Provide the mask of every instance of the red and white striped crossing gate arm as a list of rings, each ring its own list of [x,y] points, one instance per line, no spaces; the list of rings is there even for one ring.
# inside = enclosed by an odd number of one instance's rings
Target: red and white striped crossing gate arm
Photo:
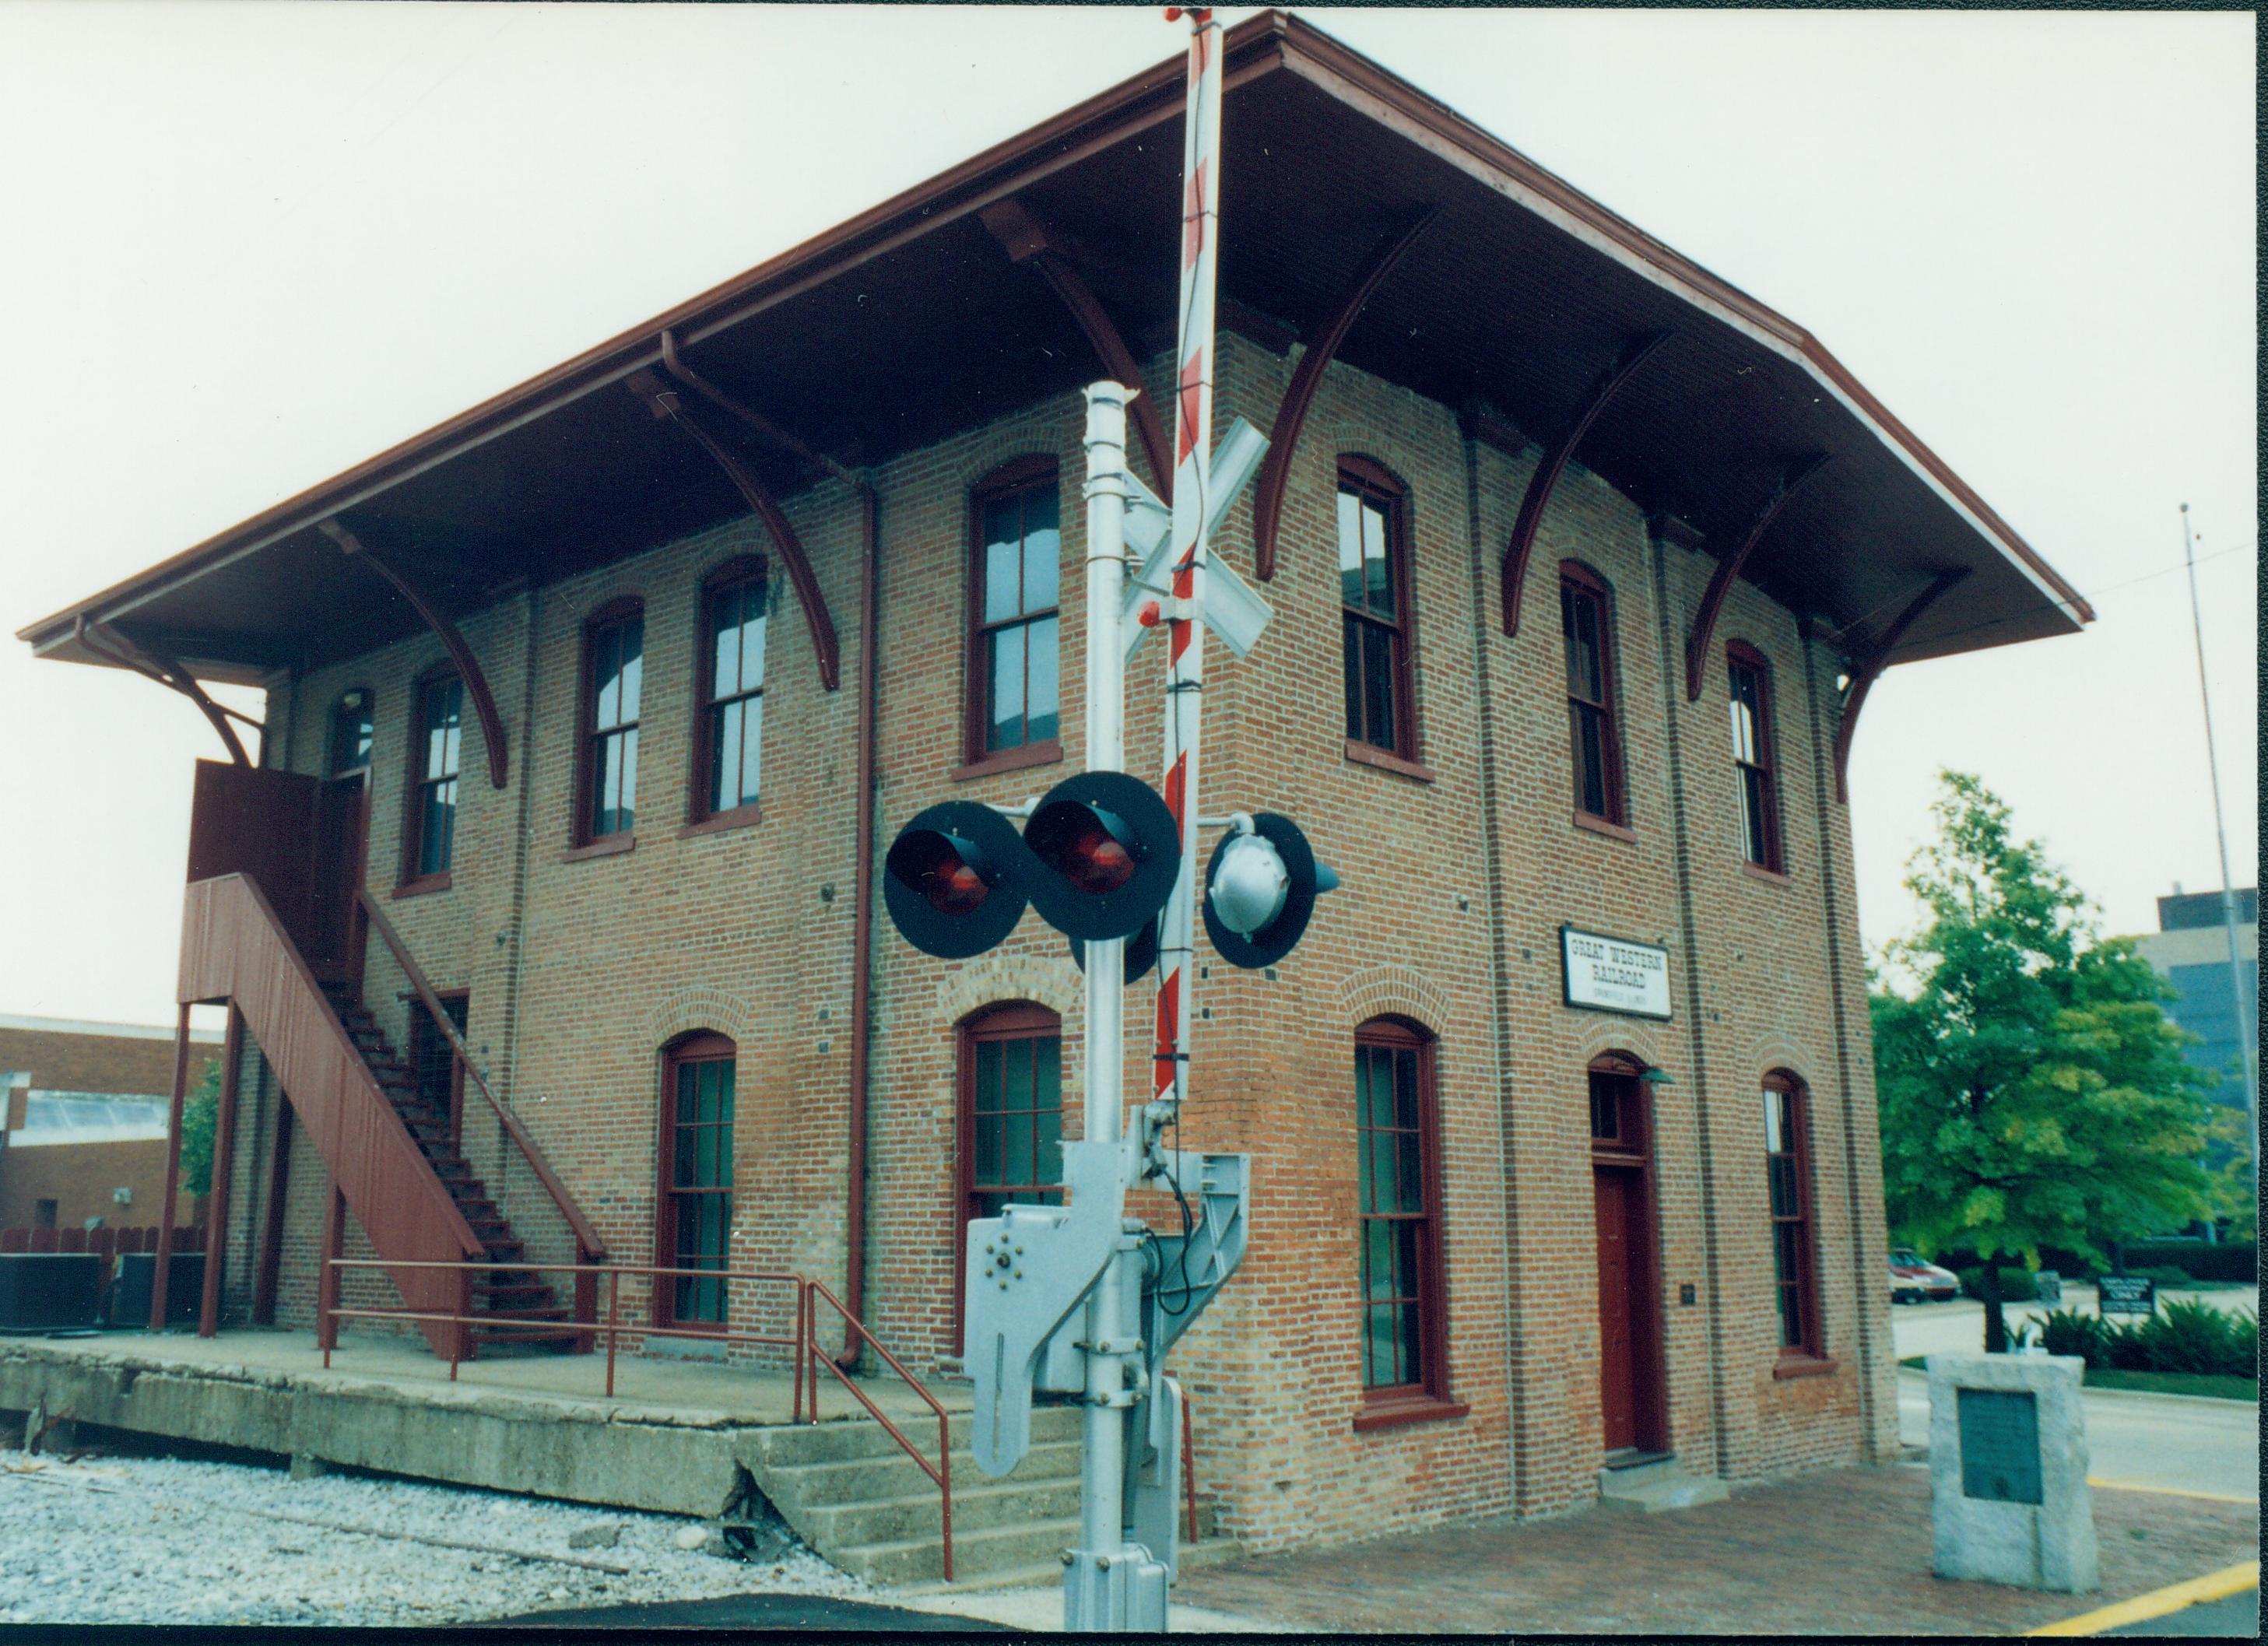
[[[1211,9],[1192,9],[1184,138],[1184,179],[1175,405],[1177,436],[1171,504],[1175,553],[1172,574],[1173,608],[1168,621],[1167,700],[1164,719],[1164,795],[1179,827],[1182,851],[1179,878],[1161,916],[1152,1099],[1178,1105],[1186,1095],[1192,1001],[1200,726],[1205,637],[1203,621],[1214,385],[1222,81],[1222,31]]]

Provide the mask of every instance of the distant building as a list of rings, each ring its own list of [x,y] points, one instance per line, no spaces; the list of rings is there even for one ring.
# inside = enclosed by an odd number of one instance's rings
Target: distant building
[[[2245,1104],[2244,1058],[2257,1077],[2258,1062],[2257,942],[2258,902],[2257,887],[2235,892],[2242,1023],[2237,1023],[2229,982],[2229,963],[2221,898],[2219,891],[2183,893],[2177,885],[2173,894],[2157,899],[2160,930],[2137,938],[2138,952],[2176,993],[2165,1005],[2169,1018],[2198,1040],[2186,1049],[2193,1065],[2220,1076],[2223,1083],[2213,1095],[2217,1101],[2242,1108]]]
[[[162,1194],[174,1047],[172,1028],[0,1015],[0,1227],[85,1228],[94,1219],[114,1227],[157,1223]],[[217,1032],[193,1032],[190,1080],[193,1089],[217,1054]]]

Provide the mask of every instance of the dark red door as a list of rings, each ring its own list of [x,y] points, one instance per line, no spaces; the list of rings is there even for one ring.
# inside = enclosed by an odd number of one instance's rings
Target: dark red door
[[[1602,1167],[1594,1170],[1602,1359],[1600,1381],[1605,1449],[1610,1452],[1638,1444],[1638,1369],[1636,1336],[1636,1282],[1644,1268],[1632,1248],[1632,1214],[1639,1199],[1634,1173],[1624,1169]]]
[[[359,996],[366,922],[354,897],[364,883],[366,867],[369,795],[366,774],[357,773],[323,784],[320,820],[322,863],[317,876],[318,895],[324,900],[320,929],[328,935],[328,953],[307,957],[320,981],[343,982],[350,994]]]

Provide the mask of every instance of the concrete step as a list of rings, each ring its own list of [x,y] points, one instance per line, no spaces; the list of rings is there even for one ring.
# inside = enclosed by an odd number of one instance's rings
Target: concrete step
[[[940,1495],[932,1485],[926,1493],[895,1498],[819,1506],[806,1510],[808,1536],[816,1547],[847,1549],[908,1540],[940,1539],[942,1519]],[[1049,1480],[965,1485],[956,1472],[953,1501],[953,1521],[956,1540],[975,1532],[1079,1517],[1079,1481],[1076,1474]]]
[[[1066,1518],[966,1532],[956,1526],[954,1542],[956,1586],[991,1585],[999,1572],[1050,1567],[1060,1576],[1060,1553],[1077,1543],[1079,1522],[1075,1515]],[[894,1584],[931,1582],[943,1576],[943,1551],[940,1538],[932,1536],[821,1550],[832,1561],[844,1570],[873,1582]]]
[[[1730,1489],[1716,1477],[1689,1473],[1674,1456],[1628,1466],[1602,1468],[1600,1472],[1600,1505],[1605,1509],[1648,1513],[1667,1511],[1727,1499]]]
[[[900,1454],[899,1445],[879,1423],[861,1416],[855,1418],[831,1417],[817,1424],[801,1426],[767,1436],[767,1456],[782,1466],[843,1461]],[[1034,1444],[1078,1438],[1080,1433],[1079,1407],[1045,1407],[1034,1409],[1031,1431]],[[908,1437],[933,1456],[938,1437],[935,1415],[924,1411],[913,1417],[894,1416],[893,1420]],[[947,1431],[957,1455],[971,1445],[973,1415],[962,1412],[950,1415]],[[851,1400],[836,1386],[823,1386],[821,1392],[830,1409],[839,1413]]]
[[[938,1488],[920,1463],[893,1446],[890,1454],[823,1464],[768,1467],[764,1489],[784,1511],[809,1511],[822,1507],[850,1505],[936,1494]],[[1078,1478],[1080,1444],[1075,1440],[1035,1444],[1005,1482],[996,1482],[979,1469],[969,1453],[954,1453],[950,1478],[969,1489],[1009,1482],[1026,1484]]]

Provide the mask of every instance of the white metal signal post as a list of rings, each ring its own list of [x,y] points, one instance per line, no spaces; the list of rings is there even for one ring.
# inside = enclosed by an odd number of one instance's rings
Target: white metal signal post
[[[1168,635],[1165,798],[1180,836],[1178,875],[1161,915],[1153,1093],[1132,1136],[1124,1128],[1124,937],[1086,944],[1085,1137],[1062,1145],[1067,1206],[1012,1206],[967,1227],[966,1365],[976,1388],[972,1444],[979,1466],[1005,1474],[1027,1451],[1035,1392],[1079,1396],[1083,1404],[1080,1541],[1064,1554],[1064,1628],[1077,1631],[1163,1630],[1176,1557],[1181,1395],[1161,1368],[1167,1350],[1237,1267],[1247,1237],[1248,1157],[1167,1150],[1163,1135],[1186,1095],[1197,877],[1197,769],[1208,530],[1256,467],[1266,441],[1240,423],[1215,470],[1211,443],[1222,32],[1209,11],[1192,11],[1184,162],[1176,461],[1171,515],[1125,470],[1125,385],[1099,382],[1087,390],[1086,732],[1089,771],[1123,769],[1123,662],[1142,632],[1123,628],[1130,607]],[[1123,1213],[1126,1189],[1147,1181],[1171,1191],[1197,1219],[1178,1234],[1159,1235]],[[1267,622],[1266,606],[1229,575],[1217,628],[1241,654]],[[1126,586],[1130,544],[1140,567],[1133,590]]]

